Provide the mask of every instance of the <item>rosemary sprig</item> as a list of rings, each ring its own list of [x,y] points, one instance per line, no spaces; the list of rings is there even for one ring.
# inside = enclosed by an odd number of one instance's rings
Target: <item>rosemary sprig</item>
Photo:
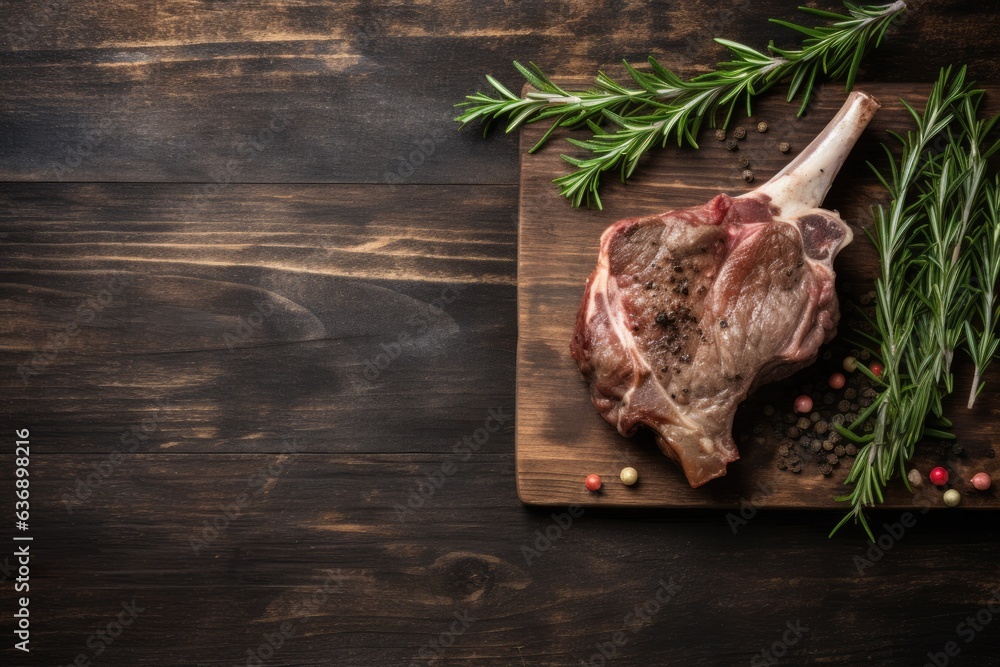
[[[892,136],[902,145],[899,158],[887,147],[889,174],[875,172],[892,197],[890,204],[873,208],[874,223],[869,235],[880,258],[880,272],[876,282],[876,302],[873,335],[865,334],[885,364],[880,379],[863,366],[858,368],[882,388],[869,410],[847,428],[837,427],[843,436],[863,445],[847,478],[851,491],[837,500],[851,502],[852,508],[832,532],[836,531],[852,518],[860,522],[874,540],[863,511],[881,501],[887,483],[899,472],[907,486],[905,467],[913,455],[915,445],[926,435],[950,437],[927,423],[932,414],[940,424],[951,425],[943,415],[942,399],[952,391],[951,362],[964,333],[972,345],[973,336],[966,322],[975,296],[971,275],[990,280],[972,261],[974,254],[965,240],[969,231],[978,232],[984,196],[1000,205],[1000,195],[986,176],[986,161],[998,146],[985,147],[985,139],[997,120],[977,120],[982,91],[972,89],[964,67],[952,75],[951,67],[942,71],[921,114],[902,101],[916,122],[916,130]],[[873,414],[876,418],[874,432],[862,437],[856,430]],[[936,154],[929,149],[938,135],[947,138],[946,149]],[[1000,276],[1000,253],[995,257],[981,254],[980,264],[988,267],[995,258]],[[987,360],[994,350],[987,343],[982,347]]]
[[[988,159],[1000,149],[1000,138],[982,152],[978,147],[987,145],[986,139],[1000,120],[1000,115],[978,120],[976,107],[970,102],[964,105],[960,117],[970,140],[969,161],[961,167],[970,174],[969,181],[982,183],[978,197],[967,196],[963,222],[963,234],[967,231],[977,212],[982,216],[982,223],[971,240],[970,268],[978,283],[978,289],[971,308],[978,316],[978,331],[974,327],[970,317],[964,322],[964,330],[967,350],[975,365],[974,374],[967,405],[970,410],[982,388],[981,376],[995,354],[1000,343],[997,336],[998,313],[996,303],[996,288],[1000,273],[1000,180],[985,178]],[[975,203],[978,207],[972,211],[968,210]]]
[[[802,12],[826,20],[830,24],[811,28],[772,18],[773,22],[806,35],[799,49],[780,49],[770,42],[766,54],[739,43],[717,37],[716,41],[728,50],[731,60],[719,63],[716,69],[685,81],[650,56],[648,73],[623,63],[637,87],[622,86],[601,71],[593,87],[585,91],[567,91],[556,84],[533,63],[530,68],[515,62],[515,67],[535,89],[520,98],[492,77],[486,77],[499,98],[478,91],[457,106],[466,108],[455,120],[463,125],[480,120],[487,128],[492,121],[507,118],[507,133],[532,122],[550,119],[554,121],[532,152],[544,145],[556,127],[587,126],[595,135],[588,141],[569,140],[594,154],[589,160],[563,156],[577,171],[555,180],[564,195],[578,207],[585,199],[600,207],[598,192],[601,174],[612,169],[620,169],[623,181],[633,174],[640,158],[654,146],[675,138],[680,145],[698,146],[696,137],[707,115],[711,126],[727,127],[738,105],[744,106],[750,116],[752,99],[782,81],[789,82],[788,102],[801,95],[800,115],[804,113],[820,79],[846,79],[848,91],[852,86],[865,53],[878,46],[892,20],[907,8],[902,0],[884,5],[856,5],[845,1],[846,15],[800,6]],[[617,128],[613,132],[602,127],[609,122]],[[719,112],[726,114],[719,123]]]
[[[970,410],[984,385],[980,378],[995,355],[1000,344],[997,331],[1000,320],[1000,305],[997,298],[996,287],[1000,278],[1000,175],[985,186],[986,201],[984,222],[981,233],[973,244],[972,262],[974,275],[978,277],[979,289],[976,307],[980,325],[977,330],[969,320],[965,324],[968,352],[975,365],[974,374],[967,405]]]

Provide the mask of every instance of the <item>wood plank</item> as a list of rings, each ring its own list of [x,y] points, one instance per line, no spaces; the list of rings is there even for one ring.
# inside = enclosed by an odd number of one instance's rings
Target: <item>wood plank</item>
[[[734,427],[742,460],[731,465],[727,477],[692,490],[677,467],[666,460],[649,437],[623,438],[596,413],[568,348],[583,286],[594,265],[600,234],[612,221],[649,215],[705,202],[720,191],[738,195],[755,187],[742,181],[737,157],[705,130],[700,151],[670,147],[651,156],[628,186],[609,181],[602,193],[605,210],[573,210],[548,181],[569,169],[559,156],[562,146],[550,146],[534,156],[525,153],[540,137],[541,129],[531,128],[522,135],[522,179],[519,247],[517,421],[518,487],[523,502],[538,504],[735,507],[750,497],[760,507],[834,508],[849,466],[847,457],[831,476],[824,476],[815,460],[784,433],[790,425],[782,424],[777,434],[763,408],[770,403],[786,414],[804,382],[807,392],[827,378],[850,348],[841,340],[827,347],[832,357],[750,398],[742,407]],[[863,231],[871,204],[884,199],[881,187],[864,162],[881,160],[879,142],[887,138],[887,130],[906,131],[910,120],[898,97],[923,105],[929,86],[901,84],[873,84],[864,88],[884,102],[827,197],[825,207],[838,210],[854,229],[855,241],[836,259],[841,304],[859,304],[861,295],[872,288],[878,260]],[[1000,367],[992,366],[986,380],[989,389],[971,412],[963,406],[972,374],[964,362],[956,365],[957,391],[948,407],[963,454],[943,457],[937,447],[923,446],[913,465],[925,473],[938,464],[950,467],[954,487],[963,493],[963,508],[997,508],[996,492],[976,493],[970,483],[972,475],[983,470],[1000,479],[1000,461],[994,446],[1000,438],[1000,404],[992,393],[1000,383]],[[846,92],[832,87],[822,89],[810,114],[796,120],[794,107],[770,96],[759,105],[756,117],[738,123],[750,129],[737,154],[749,158],[758,184],[766,181],[811,140],[842,105]],[[939,489],[924,487],[914,496],[899,483],[886,496],[889,508],[941,503]],[[804,462],[801,474],[779,469],[779,447],[784,444],[799,452]],[[627,465],[639,469],[641,484],[630,489],[617,481],[618,472]],[[599,495],[585,490],[582,480],[594,471],[608,481]],[[763,135],[755,130],[758,120],[767,120],[771,128]],[[989,105],[996,108],[998,88],[990,87]],[[784,140],[794,148],[787,156],[776,148]],[[847,321],[840,326],[843,339],[851,327]]]
[[[497,133],[485,143],[474,129],[456,131],[454,103],[485,85],[484,74],[494,74],[515,90],[521,83],[510,64],[513,59],[537,62],[555,75],[592,76],[599,68],[621,75],[620,58],[642,62],[649,53],[685,73],[700,71],[723,54],[710,38],[721,35],[763,49],[770,37],[783,44],[797,43],[793,32],[767,23],[767,17],[801,20],[793,5],[779,0],[727,3],[698,0],[682,3],[594,3],[581,0],[512,4],[501,0],[390,4],[274,0],[202,4],[175,0],[140,5],[120,2],[60,2],[28,0],[6,6],[5,26],[0,32],[0,79],[7,83],[0,105],[0,180],[223,182],[385,182],[388,174],[403,174],[408,183],[517,183],[516,137]],[[977,79],[995,77],[1000,40],[990,4],[947,0],[916,3],[909,18],[868,61],[860,80],[928,81],[942,63],[968,63]],[[934,58],[913,57],[915,44]]]
[[[3,327],[0,331],[2,412],[47,434],[38,445],[43,452],[171,451],[182,452],[273,451],[286,436],[294,436],[305,452],[447,452],[459,438],[478,429],[492,408],[512,412],[514,329],[515,189],[510,187],[231,186],[217,196],[205,197],[196,185],[9,184],[0,186],[0,229],[8,234],[0,247]]]
[[[915,664],[954,637],[954,625],[990,601],[996,563],[973,555],[986,551],[999,535],[996,524],[949,511],[927,513],[886,555],[859,574],[855,562],[869,549],[860,535],[824,538],[833,514],[761,513],[733,534],[724,511],[640,512],[589,508],[567,528],[554,533],[552,511],[523,510],[513,490],[514,463],[509,448],[464,461],[425,504],[401,521],[395,509],[443,462],[439,455],[213,454],[141,454],[107,481],[108,490],[70,512],[56,499],[105,457],[85,454],[47,454],[33,458],[36,497],[47,500],[33,512],[38,578],[32,577],[32,613],[38,624],[30,664],[68,664],[82,651],[96,664],[245,666],[248,653],[288,621],[295,629],[267,663],[285,665],[408,665],[463,612],[476,619],[441,656],[440,665],[572,665],[588,660],[618,630],[629,635],[615,659],[622,664],[671,664],[679,653],[689,665],[744,664],[781,637],[787,621],[801,621],[810,634],[784,658],[791,664]],[[133,600],[144,611],[97,660],[85,641]],[[678,584],[677,594],[640,628],[625,617],[656,594],[661,579]],[[964,660],[988,665],[998,644],[989,630],[962,648]],[[527,556],[545,531],[556,537],[552,547]],[[227,523],[221,518],[243,492],[251,497]],[[864,603],[836,592],[861,587],[870,592]],[[311,606],[312,597],[334,575],[326,600]],[[209,543],[196,555],[189,540],[208,535]],[[899,513],[875,513],[877,522],[899,522]],[[5,584],[0,602],[10,609],[12,590]],[[3,646],[0,658],[14,665],[13,648]],[[205,522],[220,525],[218,534],[203,533]],[[942,563],[942,552],[970,556]],[[914,586],[914,571],[933,579]],[[720,641],[705,642],[705,631],[720,633]],[[4,451],[0,465],[13,465]]]

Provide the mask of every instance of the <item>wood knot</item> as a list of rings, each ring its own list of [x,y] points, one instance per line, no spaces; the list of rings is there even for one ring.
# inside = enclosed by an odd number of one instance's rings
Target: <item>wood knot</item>
[[[446,595],[456,601],[471,602],[484,597],[497,587],[521,589],[527,586],[530,580],[526,573],[500,559],[490,555],[467,552],[453,552],[440,557],[429,568],[440,580],[440,584]]]

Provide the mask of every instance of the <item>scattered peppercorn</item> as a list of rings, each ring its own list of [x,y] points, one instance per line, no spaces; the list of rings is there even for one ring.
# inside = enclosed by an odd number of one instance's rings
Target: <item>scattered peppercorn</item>
[[[799,413],[803,414],[811,412],[813,408],[813,401],[811,397],[803,394],[797,397],[794,402],[794,410]]]
[[[822,449],[823,443],[817,440],[813,440],[809,447],[810,451],[814,453],[818,453]]]
[[[787,142],[781,142],[778,147],[780,152],[784,153],[788,153],[790,150],[790,144]]]
[[[857,393],[856,389],[852,388],[845,389],[844,396],[845,398],[853,401],[857,397]]]
[[[732,151],[736,150],[738,146],[738,142],[734,139],[731,139],[726,142],[726,149]]]
[[[741,155],[738,160],[740,167],[745,168],[749,166],[749,159],[746,155]]]
[[[741,126],[736,128],[735,127],[733,134],[735,138],[741,140],[746,137],[746,129]]]
[[[945,504],[950,507],[954,507],[960,504],[961,500],[961,495],[956,489],[950,489],[944,493],[943,498]]]
[[[769,404],[764,407],[763,411],[765,416],[770,416],[774,415],[775,412],[775,408],[771,405]]]
[[[991,485],[991,478],[989,474],[984,472],[979,472],[973,476],[972,481],[974,488],[980,491],[985,491],[989,489]]]
[[[724,141],[726,138],[726,130],[720,128],[715,131],[715,138],[720,141]]]
[[[907,473],[907,478],[911,486],[916,487],[922,486],[923,482],[923,477],[918,470],[912,469]]]
[[[955,456],[960,456],[964,453],[964,449],[961,444],[957,443],[953,443],[950,450],[951,454]]]
[[[932,483],[937,486],[943,486],[949,481],[949,472],[944,468],[939,466],[932,469],[929,474],[929,478]]]
[[[841,400],[837,406],[841,413],[845,413],[849,411],[851,405],[850,401],[846,400]]]
[[[829,454],[826,458],[827,463],[831,465],[835,465],[839,464],[839,457],[835,454]]]
[[[826,463],[820,464],[820,472],[825,476],[829,476],[832,474],[833,468],[830,464]]]
[[[766,133],[768,129],[768,124],[764,121],[760,121],[757,125],[757,131],[760,133]]]
[[[847,356],[843,361],[842,366],[846,372],[852,373],[856,370],[857,366],[857,359],[853,356]]]
[[[752,171],[748,169],[744,169],[742,173],[742,177],[745,182],[750,183],[754,181],[754,175]]]
[[[596,474],[591,474],[587,476],[585,481],[585,485],[587,489],[593,492],[599,491],[602,485],[602,481],[600,476]]]
[[[842,445],[838,445],[833,449],[835,456],[842,457],[846,455],[846,448]]]
[[[620,479],[622,483],[628,486],[634,485],[638,479],[638,474],[636,469],[632,467],[626,467],[621,470],[620,475]]]
[[[834,450],[834,444],[828,440],[827,440],[823,442],[822,448],[824,451],[831,452]]]
[[[845,453],[851,457],[856,456],[857,452],[857,447],[853,444],[849,444],[845,446]]]
[[[814,429],[817,434],[822,435],[827,433],[829,429],[828,423],[824,421],[820,421],[815,424]]]
[[[778,454],[783,457],[788,455],[790,452],[790,448],[786,445],[782,445],[778,450]]]
[[[800,437],[801,433],[797,427],[793,426],[788,429],[787,433],[788,437],[794,439]]]
[[[844,387],[846,383],[846,379],[844,375],[840,373],[833,373],[829,378],[828,382],[830,387],[838,390]]]
[[[802,431],[807,431],[812,425],[809,419],[805,417],[801,417],[798,421],[796,425]]]
[[[884,369],[883,364],[876,362],[870,365],[870,369],[872,373],[877,377],[881,377]]]
[[[822,400],[825,405],[831,405],[835,402],[836,398],[834,392],[827,392],[823,394]]]

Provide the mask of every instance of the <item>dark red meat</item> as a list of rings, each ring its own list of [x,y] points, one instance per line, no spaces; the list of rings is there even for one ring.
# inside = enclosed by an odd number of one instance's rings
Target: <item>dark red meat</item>
[[[820,346],[834,336],[839,317],[833,262],[838,251],[852,240],[852,232],[836,212],[818,208],[848,153],[879,104],[865,93],[853,93],[837,117],[787,168],[757,190],[737,198],[721,194],[703,206],[617,222],[603,233],[597,269],[589,276],[570,349],[590,387],[593,403],[601,414],[624,435],[632,435],[640,425],[652,429],[663,452],[679,463],[693,487],[725,474],[728,463],[740,458],[730,431],[737,406],[756,386],[788,376],[815,360]]]

